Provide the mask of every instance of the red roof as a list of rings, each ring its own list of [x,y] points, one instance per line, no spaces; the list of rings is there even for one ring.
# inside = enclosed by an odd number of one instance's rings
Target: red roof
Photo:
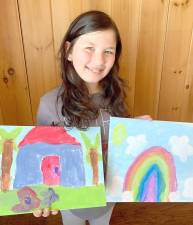
[[[65,127],[56,126],[58,127],[44,126],[39,126],[35,127],[27,133],[23,140],[19,143],[19,146],[20,148],[27,144],[39,143],[40,142],[51,144],[79,144],[80,146],[80,142],[75,138],[68,133],[67,132],[64,128]]]

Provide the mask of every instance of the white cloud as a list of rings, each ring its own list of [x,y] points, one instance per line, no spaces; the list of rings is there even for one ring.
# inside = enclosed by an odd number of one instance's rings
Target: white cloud
[[[193,199],[193,177],[190,177],[186,179],[184,183],[184,185],[183,196],[189,198]]]
[[[133,200],[132,196],[132,192],[128,191],[124,191],[123,193],[123,179],[119,176],[114,176],[110,178],[108,176],[107,187],[106,185],[107,195],[107,201],[118,202],[116,201],[123,202],[132,202]]]
[[[181,193],[178,191],[176,192],[170,192],[169,195],[169,202],[178,202],[182,201]]]
[[[139,135],[137,136],[131,136],[127,138],[127,140],[128,146],[126,150],[126,154],[130,154],[134,156],[137,156],[139,154],[140,150],[139,148],[143,146],[147,143],[146,136],[144,135]]]
[[[132,192],[128,191],[125,191],[123,192],[121,198],[122,196],[122,202],[132,202],[133,200],[132,196]]]
[[[121,195],[123,186],[123,181],[121,177],[116,175],[111,177],[108,176],[107,187],[107,194],[111,196],[112,197],[117,197]]]
[[[175,155],[177,155],[180,159],[181,161],[185,162],[189,156],[193,156],[193,146],[189,144],[189,138],[186,136],[173,136],[169,139],[169,143],[171,146],[171,152]]]

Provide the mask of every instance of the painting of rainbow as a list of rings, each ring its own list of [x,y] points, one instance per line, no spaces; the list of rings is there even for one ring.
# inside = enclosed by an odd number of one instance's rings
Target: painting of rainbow
[[[5,215],[28,213],[36,209],[48,207],[52,209],[68,209],[97,207],[106,205],[106,201],[104,181],[100,127],[91,127],[86,131],[81,131],[74,128],[66,130],[64,127],[44,126],[0,126],[0,216]]]
[[[193,202],[193,123],[154,121],[139,119],[119,118],[111,117],[110,122],[109,146],[108,155],[107,180],[107,201],[114,202]]]

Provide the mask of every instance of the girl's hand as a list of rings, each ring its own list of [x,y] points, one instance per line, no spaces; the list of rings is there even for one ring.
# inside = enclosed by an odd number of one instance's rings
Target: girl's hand
[[[151,120],[152,120],[151,116],[149,115],[144,115],[135,117],[137,119]]]
[[[51,215],[55,215],[58,214],[58,210],[50,210],[49,208],[46,208],[42,209],[37,209],[33,211],[33,215],[36,217],[42,217],[40,216],[47,217],[51,214]]]

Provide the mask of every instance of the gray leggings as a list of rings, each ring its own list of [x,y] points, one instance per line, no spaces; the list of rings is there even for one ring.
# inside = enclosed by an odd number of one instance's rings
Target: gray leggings
[[[64,225],[85,225],[85,220],[75,215],[70,211],[68,210],[64,210],[66,211],[61,211],[62,218],[63,224]],[[108,211],[104,214],[96,218],[88,220],[90,225],[109,225],[110,220],[111,216],[114,206],[114,204],[112,204],[112,208],[111,206]]]

